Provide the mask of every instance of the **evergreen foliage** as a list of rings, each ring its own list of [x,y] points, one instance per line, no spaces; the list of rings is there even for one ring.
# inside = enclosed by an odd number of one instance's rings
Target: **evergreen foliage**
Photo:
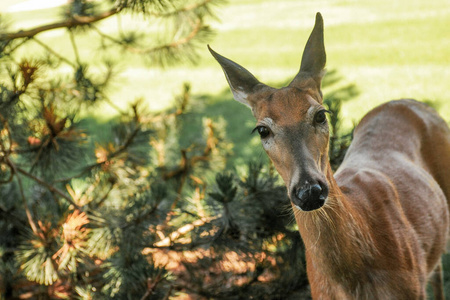
[[[195,60],[195,47],[210,35],[210,31],[204,19],[217,1],[197,1],[133,0],[97,2],[74,0],[64,9],[61,21],[13,33],[1,27],[0,40],[0,269],[0,298],[59,299],[168,299],[187,294],[205,298],[230,299],[284,299],[308,293],[303,248],[284,188],[271,165],[251,161],[243,172],[225,169],[232,145],[227,139],[223,121],[202,117],[202,129],[193,140],[188,141],[179,134],[191,121],[190,108],[192,101],[189,84],[185,85],[174,109],[159,113],[148,113],[142,100],[137,100],[126,110],[118,109],[117,117],[106,125],[99,124],[88,115],[103,102],[111,104],[106,93],[116,72],[115,66],[105,59],[101,67],[84,64],[75,36],[89,31],[98,33],[102,51],[115,47],[143,55],[150,65],[169,65],[186,59]],[[149,40],[136,32],[118,31],[116,35],[105,34],[96,27],[97,21],[129,12],[161,20],[168,31]],[[329,154],[337,167],[352,136],[342,134],[339,128],[340,99],[349,98],[355,94],[354,86],[333,89],[325,101],[331,112],[332,142]],[[71,41],[73,56],[55,51],[37,37],[41,32],[64,27]],[[38,43],[45,52],[24,56],[18,51],[30,43]],[[341,79],[332,71],[323,84],[331,88]]]

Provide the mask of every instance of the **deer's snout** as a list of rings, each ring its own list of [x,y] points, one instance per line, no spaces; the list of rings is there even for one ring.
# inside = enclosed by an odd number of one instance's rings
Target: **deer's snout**
[[[318,182],[313,184],[307,183],[299,188],[295,188],[291,194],[291,202],[299,208],[304,211],[311,211],[319,208],[323,206],[328,196],[328,186],[324,183]]]

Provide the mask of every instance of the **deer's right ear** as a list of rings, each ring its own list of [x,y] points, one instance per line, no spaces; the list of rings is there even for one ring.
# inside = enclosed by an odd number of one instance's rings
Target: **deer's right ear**
[[[251,108],[252,108],[251,102],[249,104],[248,97],[249,95],[257,91],[258,87],[259,88],[265,85],[260,83],[250,72],[243,67],[236,63],[222,56],[213,50],[208,46],[209,50],[213,56],[220,64],[224,72],[229,85],[235,99]]]
[[[307,78],[313,78],[316,83],[317,89],[321,94],[321,81],[325,73],[324,69],[326,62],[326,55],[324,43],[324,35],[323,31],[324,27],[322,15],[317,13],[314,27],[307,42],[303,53],[299,72],[290,84],[290,86],[301,88],[306,77]]]

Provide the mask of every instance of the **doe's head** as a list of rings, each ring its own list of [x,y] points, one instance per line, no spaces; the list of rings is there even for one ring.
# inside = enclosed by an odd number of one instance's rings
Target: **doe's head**
[[[263,147],[286,184],[289,197],[294,205],[301,210],[306,211],[314,210],[323,206],[328,196],[328,183],[326,177],[328,162],[328,146],[329,132],[325,109],[322,104],[321,82],[323,77],[326,58],[323,35],[323,20],[321,14],[317,13],[314,28],[306,44],[302,58],[299,72],[288,86],[278,89],[269,86],[260,82],[247,70],[238,64],[218,54],[208,46],[211,53],[221,66],[223,70],[234,97],[238,101],[250,107],[257,122],[254,131],[259,133]]]

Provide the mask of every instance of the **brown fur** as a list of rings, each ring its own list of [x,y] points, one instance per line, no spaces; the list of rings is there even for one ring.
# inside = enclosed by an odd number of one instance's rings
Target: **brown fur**
[[[306,248],[307,271],[313,299],[426,299],[426,282],[431,276],[436,299],[443,299],[440,257],[444,250],[449,232],[450,171],[450,129],[437,113],[423,104],[412,100],[402,100],[389,102],[374,109],[365,116],[355,130],[354,139],[340,167],[333,176],[328,159],[328,146],[329,132],[327,123],[315,122],[315,115],[323,109],[320,85],[326,58],[323,42],[323,21],[321,15],[317,14],[315,27],[305,47],[300,70],[288,87],[277,89],[262,84],[247,70],[210,49],[212,54],[222,66],[235,99],[251,108],[259,126],[265,127],[271,133],[262,137],[262,145],[285,182],[291,200],[299,197],[297,193],[300,188],[320,183],[328,189],[328,196],[323,206],[312,206],[315,210],[308,209],[304,211],[292,201],[295,217]]]
[[[439,174],[430,173],[431,167],[423,156],[439,157],[442,170],[450,170],[450,132],[444,121],[434,112],[422,104],[409,100],[403,100],[388,103],[375,109],[364,118],[356,129],[354,140],[340,168],[333,177],[329,171],[327,177],[333,191],[326,205],[320,209],[328,214],[330,218],[318,218],[312,227],[310,213],[297,211],[296,218],[307,249],[308,274],[314,299],[426,299],[425,290],[427,279],[439,263],[447,240],[449,220],[447,199],[450,199],[449,191],[443,191],[450,181],[450,176],[441,182],[435,181]],[[431,140],[438,141],[434,143],[423,143]]]

